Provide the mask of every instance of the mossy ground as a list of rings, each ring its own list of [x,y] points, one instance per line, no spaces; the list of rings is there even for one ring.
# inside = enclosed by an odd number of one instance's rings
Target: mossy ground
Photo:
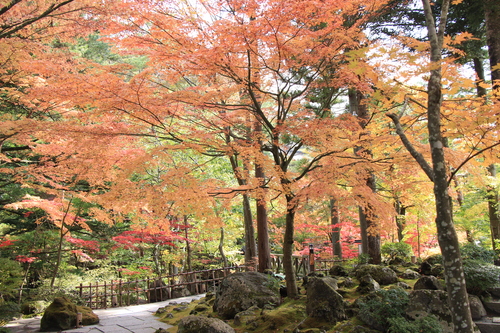
[[[262,310],[260,314],[255,320],[251,320],[240,325],[235,325],[234,319],[226,321],[237,333],[252,332],[256,333],[273,332],[294,332],[297,328],[302,332],[306,332],[310,333],[321,332],[333,333],[340,332],[349,332],[365,324],[355,317],[350,318],[342,322],[334,324],[307,317],[306,312],[306,296],[304,292],[304,288],[299,288],[303,291],[298,299],[292,299],[284,298],[282,304],[277,308],[266,310]],[[165,308],[165,312],[159,315],[161,321],[174,326],[166,331],[172,333],[178,332],[176,326],[181,319],[191,314],[213,317],[218,317],[216,313],[212,311],[213,300],[203,298],[184,306],[176,305],[172,305]],[[339,288],[347,304],[352,304],[362,295],[356,291],[357,285],[356,279],[353,279],[355,283],[351,288]],[[408,280],[399,278],[399,281],[404,282],[413,288],[416,280]],[[339,278],[339,283],[343,282],[343,278]],[[389,288],[392,286],[384,286],[384,288]],[[368,326],[366,332],[370,332]]]

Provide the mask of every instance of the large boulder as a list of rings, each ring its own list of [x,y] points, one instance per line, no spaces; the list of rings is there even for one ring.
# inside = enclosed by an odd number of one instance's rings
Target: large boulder
[[[329,270],[329,275],[335,277],[347,277],[349,274],[348,269],[341,265],[333,265]]]
[[[485,316],[487,315],[486,310],[481,300],[478,296],[468,294],[469,299],[471,315],[473,320],[479,320]]]
[[[418,279],[414,285],[414,290],[420,290],[424,289],[431,290],[442,290],[444,289],[439,280],[434,276],[422,276],[422,277]]]
[[[360,293],[362,294],[366,294],[380,289],[380,287],[379,283],[372,278],[371,275],[365,275],[359,278],[359,284],[356,290]]]
[[[223,319],[233,319],[236,314],[246,310],[255,305],[262,309],[266,305],[278,306],[280,303],[279,282],[272,276],[256,272],[243,272],[230,275],[222,280],[217,290],[213,307],[214,311],[218,313]]]
[[[406,269],[404,273],[402,273],[401,277],[404,279],[413,279],[411,280],[419,279],[421,276],[421,274],[411,269]]]
[[[177,333],[235,333],[235,330],[223,321],[219,319],[215,318],[209,318],[201,316],[195,316],[191,315],[181,319],[178,325]]]
[[[410,298],[409,303],[406,309],[406,313],[408,317],[415,319],[427,316],[431,314],[437,317],[440,323],[444,333],[454,333],[454,326],[452,322],[452,315],[448,303],[447,294],[445,291],[439,290],[419,289],[421,290],[415,290],[410,293]]]
[[[54,300],[45,311],[40,323],[40,331],[43,332],[56,330],[57,331],[71,329],[77,326],[77,313],[82,313],[82,325],[93,325],[99,322],[98,316],[88,307],[78,306],[65,297],[56,297]]]
[[[330,277],[325,277],[321,278],[317,277],[308,278],[307,291],[306,312],[310,317],[325,320],[331,323],[335,323],[342,320],[346,317],[343,297],[337,292],[337,281]]]
[[[368,264],[366,265],[361,265],[356,268],[355,272],[355,276],[358,280],[365,275],[371,275],[371,277],[381,285],[387,285],[399,282],[396,272],[391,269],[387,267],[383,267],[378,265],[372,265]]]

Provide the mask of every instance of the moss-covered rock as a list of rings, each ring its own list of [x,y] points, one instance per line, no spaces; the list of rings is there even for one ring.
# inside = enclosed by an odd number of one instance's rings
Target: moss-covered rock
[[[366,264],[368,265],[362,265],[358,266],[355,270],[355,277],[359,280],[366,275],[371,275],[371,277],[381,285],[387,285],[399,282],[398,281],[397,273],[388,267],[384,267],[377,265],[372,265]]]
[[[343,298],[337,291],[337,281],[330,277],[325,277],[323,278],[310,278],[307,287],[307,292],[306,313],[313,318],[321,318],[330,323],[335,323],[342,320],[346,317]]]
[[[437,317],[442,327],[444,333],[454,333],[454,328],[452,322],[452,315],[448,303],[447,292],[440,290],[436,290],[422,289],[420,290],[415,290],[410,293],[410,298],[409,303],[406,309],[406,315],[410,318],[415,319],[422,318],[430,314],[431,314]]]
[[[178,326],[178,333],[198,333],[202,332],[217,333],[235,333],[235,330],[223,321],[219,319],[215,318],[210,318],[199,316],[194,316],[190,315],[182,319],[181,320]]]
[[[254,272],[243,272],[230,275],[222,281],[217,291],[213,308],[223,319],[233,319],[236,314],[246,310],[255,305],[262,309],[267,303],[277,307],[280,303],[279,282],[271,276],[265,274]]]
[[[77,313],[82,313],[82,325],[91,325],[99,323],[99,317],[88,307],[78,306],[65,297],[56,297],[54,300],[45,311],[41,320],[40,331],[63,330],[70,329],[76,327]]]

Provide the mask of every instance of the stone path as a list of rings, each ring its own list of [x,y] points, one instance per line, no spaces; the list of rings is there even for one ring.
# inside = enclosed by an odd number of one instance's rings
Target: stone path
[[[162,328],[166,329],[173,326],[160,322],[154,314],[157,309],[172,303],[190,302],[201,298],[206,295],[202,295],[190,296],[166,301],[125,307],[93,310],[98,315],[100,320],[99,324],[61,331],[53,331],[56,332],[87,333],[154,333],[157,329]],[[5,327],[10,329],[10,333],[28,333],[39,332],[41,316],[28,319],[22,319],[9,322]]]

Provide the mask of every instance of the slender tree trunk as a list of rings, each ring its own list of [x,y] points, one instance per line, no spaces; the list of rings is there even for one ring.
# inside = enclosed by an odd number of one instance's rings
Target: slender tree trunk
[[[256,265],[257,257],[257,253],[255,235],[255,231],[252,217],[252,213],[250,201],[248,194],[243,194],[242,197],[243,217],[244,227],[245,251],[245,265],[247,270],[254,270]],[[247,184],[245,177],[240,173],[239,168],[237,157],[233,155],[229,157],[232,168],[234,174],[237,181],[240,186]],[[248,170],[247,163],[243,162],[243,168],[246,172]],[[227,142],[229,142],[229,137],[227,137]]]
[[[269,240],[267,212],[266,201],[265,202],[266,196],[265,189],[263,188],[265,177],[262,165],[258,161],[255,164],[255,177],[260,181],[261,187],[258,192],[256,200],[257,237],[258,257],[258,272],[264,272],[271,269],[271,261]],[[254,125],[254,132],[259,138],[262,131],[262,126],[256,118]],[[257,144],[262,148],[262,141],[257,138]]]
[[[497,243],[500,239],[500,218],[498,209],[499,201],[498,189],[494,186],[488,186],[487,191],[488,208],[490,224],[491,235],[493,251],[497,249]],[[496,168],[494,164],[489,166],[488,170],[493,179],[496,177]]]
[[[360,207],[359,212],[360,227],[361,231],[363,253],[367,253],[370,258],[369,262],[373,264],[381,264],[380,239],[380,235],[376,217],[371,211],[369,203],[365,203],[365,207]],[[358,91],[354,89],[349,89],[348,94],[349,100],[350,112],[358,117],[360,125],[364,128],[366,127],[370,117],[367,107],[362,103],[363,95]],[[368,175],[366,179],[366,184],[375,194],[376,190],[375,177],[371,171],[367,170]],[[368,155],[372,155],[371,151],[365,147],[357,147],[356,153],[362,152]]]
[[[183,218],[184,220],[185,233],[186,245],[186,255],[187,271],[190,272],[192,271],[192,267],[191,256],[192,255],[191,250],[189,238],[189,233],[188,231],[189,227],[188,220],[188,216],[186,215],[185,214]]]
[[[285,273],[285,278],[287,293],[287,297],[294,298],[298,297],[298,291],[295,277],[295,273],[293,265],[293,259],[294,227],[294,221],[296,205],[294,201],[294,196],[290,194],[286,194],[286,199],[287,207],[286,212],[286,216],[285,231],[283,243],[283,265]]]
[[[444,32],[449,4],[449,0],[444,0],[442,6],[441,20],[439,30],[436,29],[429,0],[422,0],[431,48],[431,70],[428,85],[428,103],[427,107],[429,142],[432,159],[432,168],[434,176],[434,190],[436,210],[436,223],[439,243],[442,253],[448,297],[455,333],[474,332],[474,325],[471,315],[459,247],[459,243],[452,217],[451,201],[448,193],[449,183],[447,173],[448,169],[444,154],[444,142],[441,131],[441,104],[442,100],[441,89],[441,56]]]
[[[218,249],[222,259],[224,267],[228,267],[227,259],[225,254],[223,246],[224,244],[224,235],[225,235],[223,226],[220,229],[220,237]]]
[[[404,237],[404,232],[406,221],[406,207],[401,204],[399,200],[396,199],[395,205],[395,209],[397,214],[395,219],[397,230],[398,238],[398,242],[402,242]]]
[[[339,257],[337,258],[342,259],[342,251],[341,234],[341,230],[339,214],[338,206],[336,200],[332,198],[330,201],[330,212],[331,224],[332,230],[330,234],[330,237],[332,244],[333,255]]]
[[[255,231],[252,218],[252,214],[251,210],[250,199],[248,195],[244,194],[242,198],[243,202],[244,225],[245,233],[245,265],[248,270],[254,270],[257,259],[256,241],[255,236]]]

